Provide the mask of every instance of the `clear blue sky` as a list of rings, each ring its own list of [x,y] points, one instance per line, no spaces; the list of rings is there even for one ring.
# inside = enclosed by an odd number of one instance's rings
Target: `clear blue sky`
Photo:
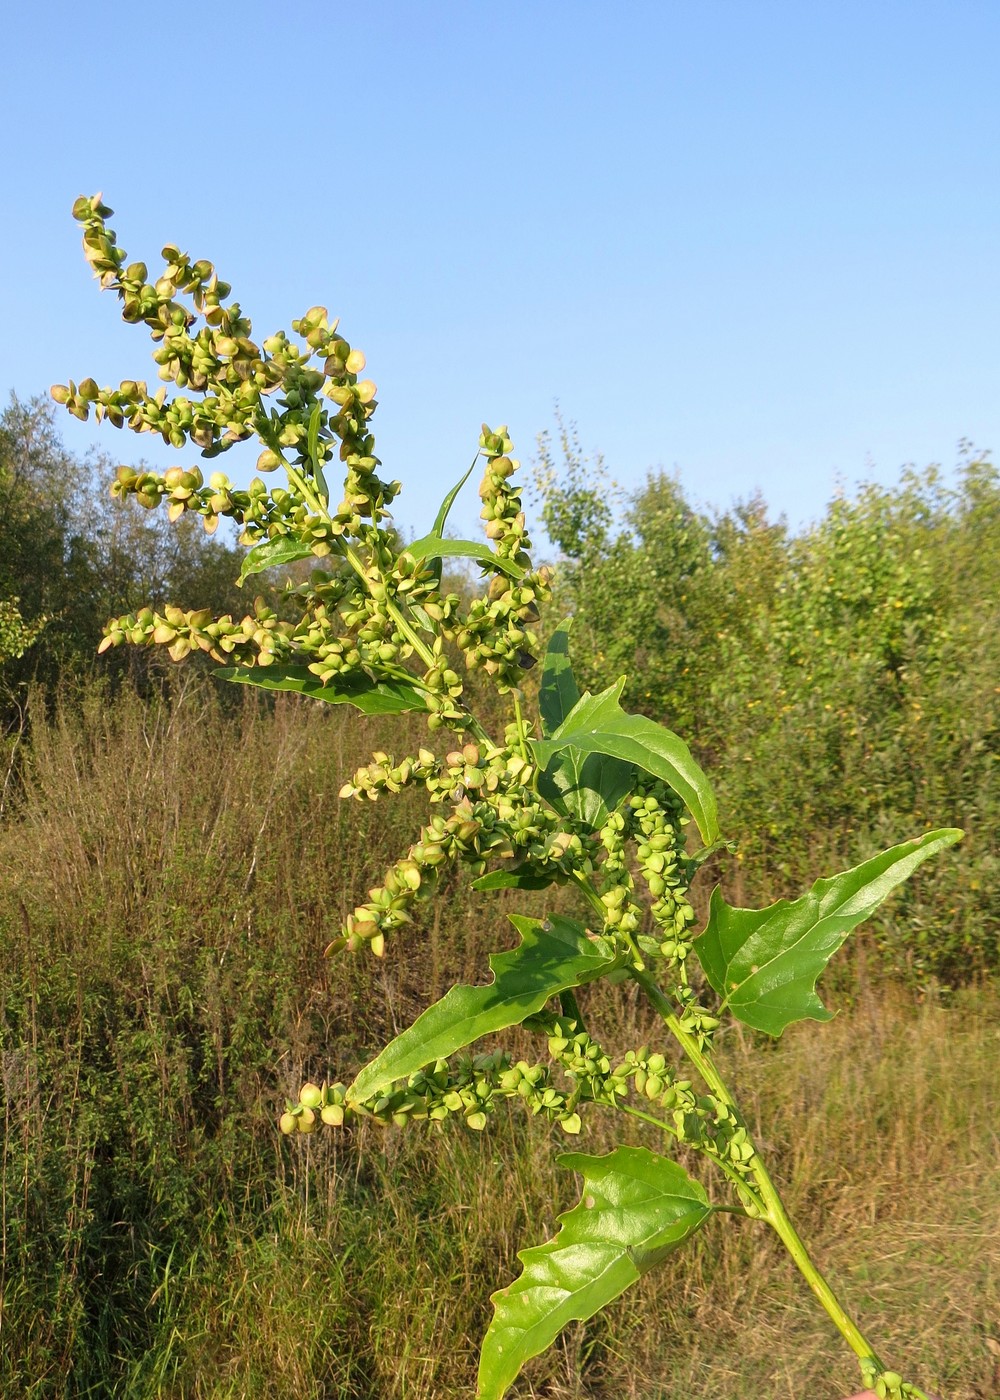
[[[795,524],[818,515],[839,481],[894,480],[902,463],[953,462],[959,438],[1000,448],[1000,83],[1000,7],[995,0],[689,0],[685,3],[438,2],[80,6],[57,1],[12,7],[4,21],[0,391],[30,395],[66,378],[154,376],[144,331],[122,325],[114,301],[91,282],[68,211],[76,194],[102,189],[127,252],[152,264],[166,240],[214,261],[263,336],[319,301],[329,307],[379,383],[378,448],[389,473],[405,481],[397,516],[408,529],[429,525],[438,499],[471,460],[481,421],[507,422],[525,460],[556,402],[625,486],[639,485],[650,468],[676,469],[692,498],[721,507],[757,488]],[[96,442],[123,460],[179,461],[143,438],[65,421],[74,449]],[[456,524],[471,529],[477,504],[467,497]]]

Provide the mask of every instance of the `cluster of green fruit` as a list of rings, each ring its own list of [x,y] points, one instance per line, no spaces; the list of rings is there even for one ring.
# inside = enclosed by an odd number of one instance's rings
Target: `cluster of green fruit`
[[[313,1133],[320,1123],[336,1127],[353,1118],[364,1118],[401,1127],[417,1122],[441,1123],[452,1117],[474,1131],[482,1131],[499,1103],[509,1099],[519,1102],[534,1116],[540,1115],[557,1124],[570,1136],[580,1133],[582,1122],[574,1107],[581,1097],[578,1090],[565,1091],[552,1083],[551,1066],[512,1060],[511,1055],[499,1050],[490,1053],[455,1057],[454,1062],[443,1058],[367,1100],[357,1099],[341,1084],[319,1086],[311,1082],[303,1085],[297,1102],[289,1101],[278,1125],[283,1133]]]

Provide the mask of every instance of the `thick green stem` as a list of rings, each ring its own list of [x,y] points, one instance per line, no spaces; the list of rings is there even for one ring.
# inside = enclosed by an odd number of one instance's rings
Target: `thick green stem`
[[[824,1276],[813,1261],[789,1217],[779,1193],[756,1149],[750,1164],[757,1191],[766,1211],[765,1217],[779,1236],[810,1288],[859,1359],[864,1362],[874,1362],[879,1370],[884,1369],[872,1345],[847,1313]],[[709,1054],[702,1049],[697,1040],[680,1023],[669,1000],[648,972],[636,969],[631,974],[696,1068],[709,1089],[722,1102],[738,1111],[735,1101]]]

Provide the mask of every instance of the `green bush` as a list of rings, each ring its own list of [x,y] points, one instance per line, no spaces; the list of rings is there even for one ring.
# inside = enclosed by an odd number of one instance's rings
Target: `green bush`
[[[543,452],[543,518],[564,558],[557,575],[558,611],[574,611],[574,654],[588,684],[598,688],[624,672],[637,677],[629,697],[633,705],[692,736],[694,749],[718,777],[719,798],[752,876],[735,876],[735,894],[749,902],[779,890],[795,890],[812,869],[860,861],[904,832],[944,820],[966,828],[967,838],[953,861],[921,874],[887,916],[874,919],[867,936],[887,966],[924,986],[932,977],[956,985],[1000,964],[996,832],[999,816],[997,680],[1000,668],[1000,477],[988,459],[966,450],[952,486],[935,470],[905,473],[896,487],[864,486],[854,498],[837,498],[813,527],[793,535],[757,499],[714,517],[691,507],[675,479],[659,474],[613,516],[609,483],[584,463],[572,438],[564,436],[561,465],[547,445]]]

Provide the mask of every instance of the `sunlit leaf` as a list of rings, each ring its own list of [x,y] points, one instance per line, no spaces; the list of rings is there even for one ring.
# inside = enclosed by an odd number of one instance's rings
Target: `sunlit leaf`
[[[552,771],[552,759],[565,750],[572,749],[583,755],[599,754],[631,764],[668,784],[685,803],[697,823],[706,845],[718,839],[719,832],[715,797],[706,775],[694,759],[688,747],[678,736],[646,717],[628,714],[621,709],[619,698],[624,684],[623,680],[596,696],[585,693],[549,738],[531,742],[539,769]]]
[[[440,538],[443,533],[452,505],[471,474],[479,457],[478,452],[469,468],[457,483],[446,495],[439,509],[429,536]]]
[[[406,546],[403,552],[418,560],[439,559],[445,557],[463,557],[489,564],[495,569],[514,578],[523,577],[524,569],[510,560],[497,556],[485,544],[471,541],[444,539],[434,535],[429,535]]]
[[[292,536],[278,536],[253,546],[244,557],[237,585],[241,586],[247,577],[269,569],[285,565],[302,559],[314,557],[311,547],[306,543]]]
[[[348,1094],[358,1102],[372,1098],[389,1084],[492,1033],[517,1024],[540,1009],[557,992],[580,985],[602,975],[615,964],[615,952],[604,939],[591,936],[581,924],[558,915],[543,921],[516,915],[510,918],[522,938],[516,949],[489,957],[493,980],[488,986],[456,986],[426,1011],[358,1074]]]
[[[493,1295],[495,1314],[482,1345],[477,1388],[478,1400],[501,1400],[527,1360],[545,1350],[568,1323],[590,1318],[695,1233],[713,1212],[703,1188],[678,1165],[643,1148],[620,1147],[605,1157],[567,1154],[559,1161],[585,1177],[581,1201],[560,1218],[560,1230],[548,1243],[519,1252],[523,1272],[512,1284]]]
[[[709,982],[735,1017],[750,1026],[777,1037],[788,1024],[804,1019],[831,1020],[814,988],[818,977],[852,930],[872,914],[882,901],[926,859],[961,839],[963,833],[956,829],[940,829],[893,848],[848,871],[816,882],[809,893],[794,901],[783,900],[761,910],[731,908],[717,890],[713,891],[707,928],[693,944]]]
[[[274,667],[234,667],[221,669],[215,673],[225,680],[273,691],[293,692],[331,704],[347,703],[366,714],[387,714],[427,710],[426,694],[414,684],[402,679],[388,679],[377,681],[355,672],[342,679],[325,684],[305,667]]]

